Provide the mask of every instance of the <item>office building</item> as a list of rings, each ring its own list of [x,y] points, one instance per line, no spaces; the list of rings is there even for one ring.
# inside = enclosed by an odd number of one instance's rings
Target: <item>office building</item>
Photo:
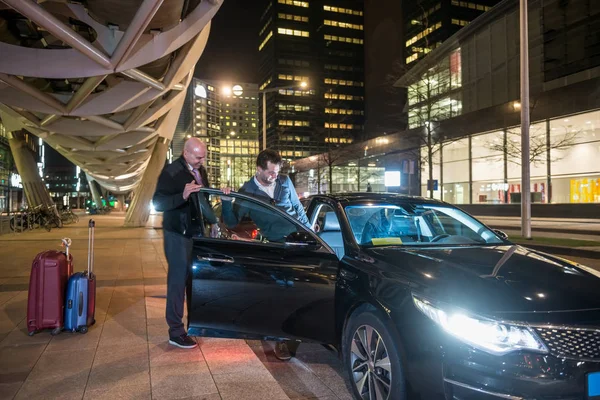
[[[258,112],[258,85],[250,83],[237,83],[233,85],[226,82],[213,82],[221,90],[221,129],[220,154],[221,184],[236,189],[240,187],[251,177],[256,173],[256,157],[259,151]]]
[[[403,0],[402,5],[404,16],[405,61],[407,68],[411,68],[417,60],[422,58],[465,26],[500,2],[500,0],[471,0],[467,1],[459,0]]]
[[[172,142],[172,151],[169,157],[171,161],[182,153],[185,140],[190,137],[197,137],[207,143],[207,158],[205,162],[211,187],[219,187],[226,185],[237,188],[254,174],[255,159],[258,152],[258,85],[247,83],[234,83],[194,78],[189,88]]]
[[[44,173],[44,182],[54,203],[59,209],[64,208],[76,208],[80,209],[85,208],[86,199],[91,198],[90,192],[85,174],[79,167],[74,165],[58,165],[54,166],[46,166]]]
[[[345,145],[362,138],[364,122],[364,20],[363,1],[351,0],[334,0],[323,2],[288,0],[269,0],[261,18],[258,49],[261,53],[260,90],[266,92],[266,146],[280,151],[284,159],[290,160],[305,157]],[[299,85],[306,81],[306,89]],[[262,100],[259,106],[262,116]]]

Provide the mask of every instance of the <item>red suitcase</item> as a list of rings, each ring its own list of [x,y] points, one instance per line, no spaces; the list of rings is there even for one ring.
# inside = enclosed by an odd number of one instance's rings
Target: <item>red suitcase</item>
[[[66,286],[69,277],[72,273],[72,256],[68,252],[68,246],[67,251],[63,252],[52,250],[45,251],[37,255],[33,262],[30,278],[28,297],[27,322],[28,332],[30,336],[43,329],[52,329],[53,336],[60,333],[63,328]]]

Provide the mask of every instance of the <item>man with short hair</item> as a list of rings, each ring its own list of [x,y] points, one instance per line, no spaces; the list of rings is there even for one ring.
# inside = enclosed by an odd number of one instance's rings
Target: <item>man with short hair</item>
[[[239,192],[256,198],[265,202],[276,206],[295,218],[311,230],[310,223],[289,176],[280,174],[282,159],[279,153],[273,150],[267,149],[260,152],[256,161],[256,172],[254,177],[249,180],[240,188]],[[227,217],[233,217],[236,219],[227,218],[225,222],[229,225],[236,225],[244,215],[240,215],[244,212],[227,213]],[[224,189],[225,194],[228,194],[229,189]],[[232,204],[227,201],[224,205],[228,210],[227,203]]]
[[[256,198],[279,208],[294,217],[308,228],[312,229],[309,220],[295,190],[293,183],[287,175],[279,174],[281,167],[282,159],[279,153],[273,150],[265,149],[257,155],[255,176],[249,180],[240,188],[239,192]],[[233,209],[231,201],[224,201],[222,206],[224,222],[229,226],[236,226],[247,213],[251,214],[252,210],[245,208]],[[277,342],[275,346],[275,356],[282,360],[288,360],[292,357],[289,347],[297,346],[297,342]],[[281,236],[280,227],[270,223],[261,228],[262,233],[268,238]],[[225,188],[223,192],[228,195],[231,189]]]
[[[196,342],[188,336],[183,323],[184,302],[186,291],[186,286],[192,261],[193,235],[203,234],[203,216],[211,225],[211,236],[215,233],[217,220],[208,203],[197,194],[201,188],[209,186],[207,173],[203,165],[207,151],[206,144],[197,138],[193,137],[185,142],[182,156],[172,163],[165,166],[161,172],[153,199],[153,205],[157,211],[163,211],[163,232],[164,250],[168,264],[167,287],[166,320],[169,327],[169,343],[180,348],[193,348],[197,346]]]

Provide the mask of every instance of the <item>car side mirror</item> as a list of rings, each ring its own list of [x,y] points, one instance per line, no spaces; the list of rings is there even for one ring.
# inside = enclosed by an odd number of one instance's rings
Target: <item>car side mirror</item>
[[[508,236],[504,231],[497,229],[492,230],[501,238],[504,240],[508,240]]]
[[[296,246],[306,248],[314,248],[319,246],[318,242],[309,234],[306,232],[291,232],[285,239],[286,245],[292,246]]]

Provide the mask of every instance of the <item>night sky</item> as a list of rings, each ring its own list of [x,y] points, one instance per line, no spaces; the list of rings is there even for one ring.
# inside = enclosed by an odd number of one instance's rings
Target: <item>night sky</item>
[[[260,17],[264,9],[264,0],[225,0],[213,20],[207,45],[196,67],[194,76],[198,78],[253,83],[258,83],[258,71],[259,65],[258,54],[258,32],[260,28]]]

